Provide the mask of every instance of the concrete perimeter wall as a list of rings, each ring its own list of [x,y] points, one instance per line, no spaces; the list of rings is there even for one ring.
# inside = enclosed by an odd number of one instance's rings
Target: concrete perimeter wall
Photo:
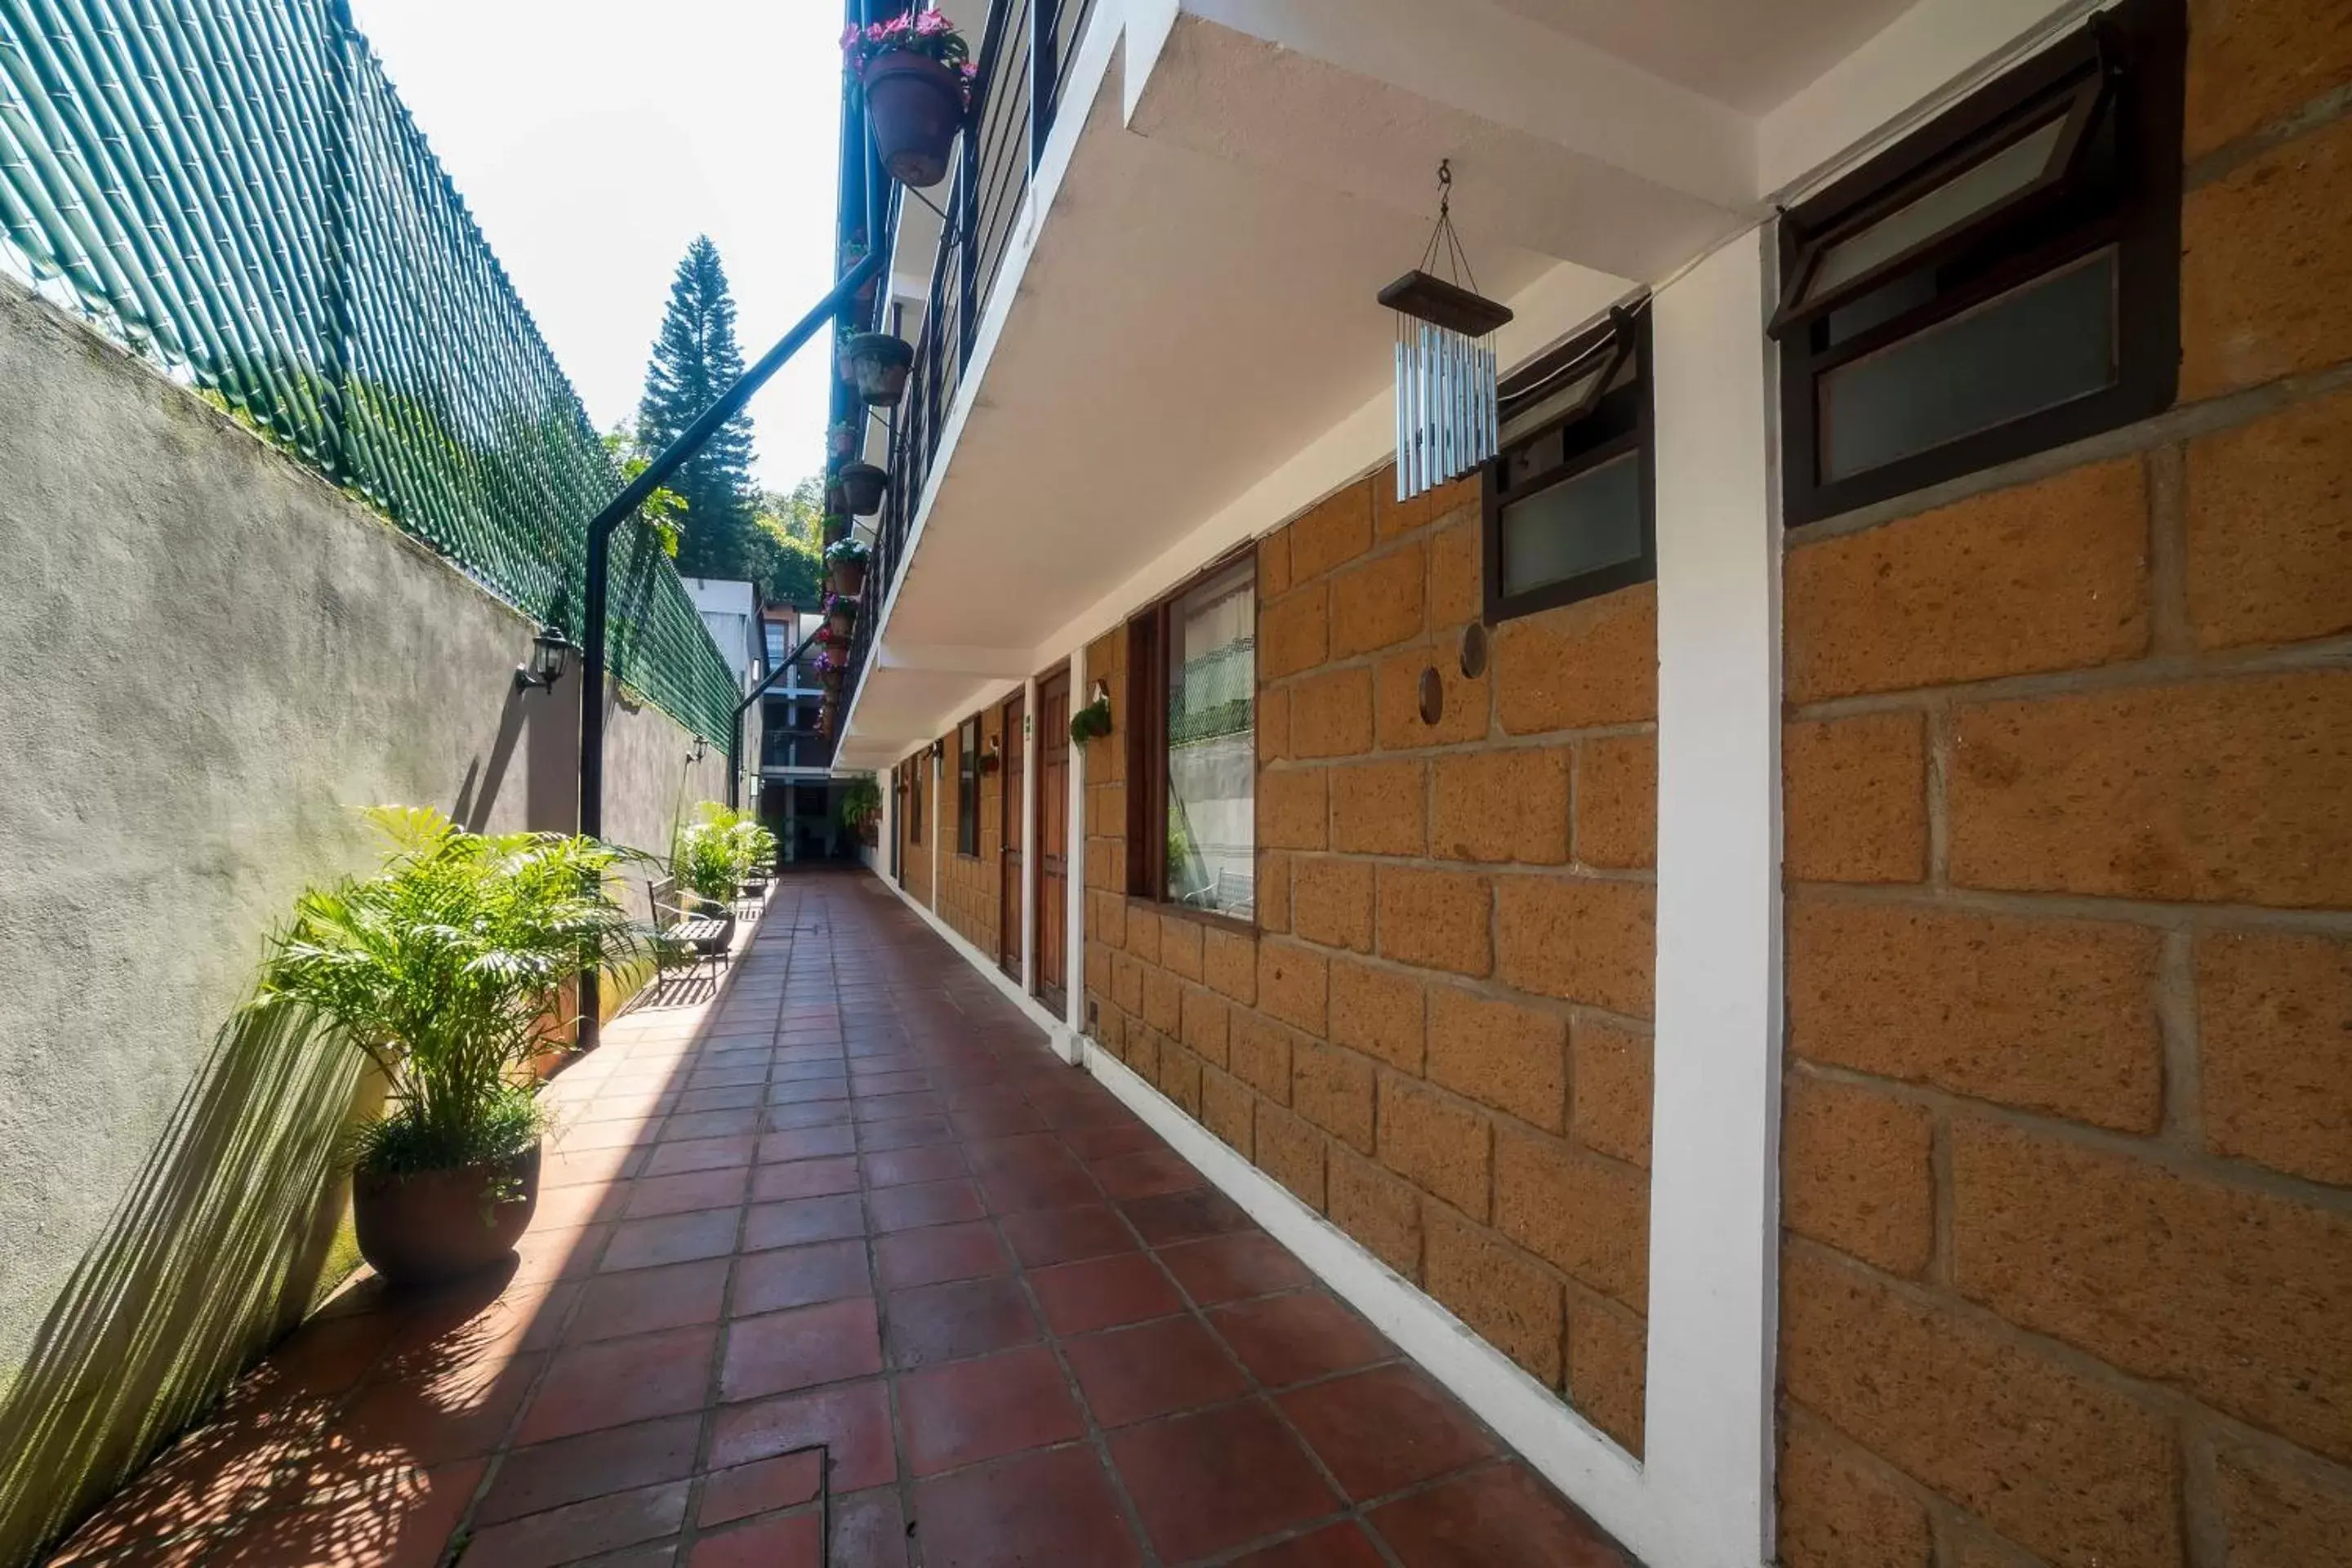
[[[473,826],[569,828],[576,818],[577,683],[519,697],[509,678],[534,628],[456,569],[142,363],[10,284],[0,283],[0,949],[10,955],[0,1015],[0,1563],[24,1551],[22,1455],[47,1439],[49,1413],[27,1405],[36,1378],[56,1375],[68,1342],[150,1332],[138,1318],[172,1295],[169,1279],[102,1267],[96,1255],[142,1227],[141,1205],[187,1198],[209,1173],[170,1150],[200,1097],[215,1036],[248,987],[264,937],[304,886],[371,865],[375,846],[356,808],[388,802],[436,805]],[[151,1392],[177,1410],[215,1383],[307,1303],[328,1250],[312,1175],[301,1216],[253,1211],[292,1238],[260,1252],[280,1280],[214,1279],[211,1294],[232,1304],[173,1327],[183,1355]],[[660,851],[678,810],[726,790],[723,750],[689,767],[690,736],[659,710],[616,702],[609,752],[607,828],[618,840]],[[163,1432],[91,1445],[65,1468],[110,1468]],[[53,1473],[44,1485],[71,1494],[85,1477]],[[285,1110],[285,1085],[257,1114]]]

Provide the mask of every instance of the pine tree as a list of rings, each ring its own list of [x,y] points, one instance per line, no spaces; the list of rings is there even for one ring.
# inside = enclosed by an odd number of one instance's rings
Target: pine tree
[[[677,268],[660,332],[654,344],[638,416],[638,439],[644,450],[655,454],[664,449],[743,373],[744,363],[735,333],[735,307],[717,248],[706,235],[692,241]],[[748,577],[755,547],[751,539],[758,496],[751,476],[753,432],[748,413],[738,412],[667,483],[685,506],[677,566],[687,576]]]

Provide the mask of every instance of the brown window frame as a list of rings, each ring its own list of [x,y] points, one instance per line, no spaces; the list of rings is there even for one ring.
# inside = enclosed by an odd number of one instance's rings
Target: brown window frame
[[[1498,423],[1506,423],[1586,375],[1595,376],[1591,392],[1580,404],[1510,439],[1482,470],[1483,619],[1488,626],[1655,580],[1656,573],[1654,413],[1652,395],[1650,313],[1644,300],[1639,308],[1612,310],[1608,321],[1546,353],[1507,379],[1498,389]],[[1574,480],[1628,454],[1638,454],[1642,546],[1637,558],[1592,569],[1506,595],[1502,511],[1517,501]],[[1562,462],[1514,486],[1507,481],[1511,455],[1556,431],[1565,433]],[[1630,362],[1633,375],[1624,386],[1610,385]]]
[[[923,841],[922,781],[929,757],[927,748],[903,764],[908,805],[907,841],[911,846],[919,846]]]
[[[1195,590],[1247,560],[1255,604],[1257,587],[1255,541],[1226,552],[1129,620],[1126,680],[1128,794],[1126,889],[1129,897],[1145,900],[1170,912],[1239,931],[1255,931],[1256,921],[1172,901],[1167,898],[1167,802],[1168,782],[1167,693],[1168,620],[1174,607]],[[1254,642],[1252,660],[1253,742],[1255,738],[1256,678]],[[1255,789],[1252,780],[1252,821],[1255,838]]]
[[[979,769],[982,716],[974,713],[960,723],[957,731],[958,749],[957,794],[958,815],[956,853],[963,858],[979,858],[981,779]]]
[[[1778,230],[1784,294],[1767,331],[1780,342],[1784,522],[1794,528],[2133,423],[2171,407],[2178,390],[2181,168],[2186,35],[2185,0],[2125,0],[1784,215]],[[2112,251],[2115,268],[2115,378],[2105,387],[1833,479],[1824,478],[1822,412],[1826,377],[1845,365],[1926,337],[1939,326]],[[1814,270],[1830,247],[1887,218],[1986,159],[2063,119],[2044,173],[1996,202],[1811,299],[1804,298]],[[1897,284],[1927,290],[1923,300],[1887,304],[1895,313],[1855,325],[1843,342],[1830,342],[1833,315]],[[2109,122],[2115,133],[2111,161],[2093,153]]]

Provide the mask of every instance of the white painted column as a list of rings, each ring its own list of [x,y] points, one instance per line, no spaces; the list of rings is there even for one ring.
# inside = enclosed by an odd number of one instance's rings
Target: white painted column
[[[1083,1058],[1078,1042],[1085,1031],[1085,945],[1087,894],[1087,747],[1072,744],[1069,749],[1066,899],[1065,1022],[1069,1032],[1064,1045],[1073,1063]],[[1074,714],[1087,700],[1089,677],[1086,647],[1082,642],[1070,655],[1070,707]]]
[[[1020,740],[1023,770],[1023,794],[1019,807],[1023,847],[1018,906],[1020,922],[1020,984],[1024,994],[1034,994],[1035,968],[1035,914],[1038,850],[1035,835],[1040,727],[1037,715],[1038,682],[1033,674],[1024,684],[1024,731]]]
[[[1769,310],[1768,236],[1759,231],[1725,247],[1655,297],[1653,326],[1657,492],[1659,718],[1655,1053],[1643,1540],[1628,1542],[1660,1568],[1745,1568],[1771,1561],[1781,978],[1779,868],[1780,529],[1770,357],[1762,328]]]

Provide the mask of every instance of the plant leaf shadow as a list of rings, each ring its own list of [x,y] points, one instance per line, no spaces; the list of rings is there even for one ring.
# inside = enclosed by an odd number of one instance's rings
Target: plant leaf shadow
[[[343,1198],[334,1154],[362,1085],[358,1058],[289,1014],[268,1018],[239,1014],[222,1030],[101,1236],[85,1255],[0,1394],[0,1563],[27,1562],[206,1410],[231,1378],[304,1315],[333,1245]],[[289,1390],[264,1425],[264,1453],[231,1455],[199,1441],[168,1456],[161,1469],[183,1473],[202,1495],[268,1493],[280,1446],[290,1454],[325,1416],[311,1398]]]

